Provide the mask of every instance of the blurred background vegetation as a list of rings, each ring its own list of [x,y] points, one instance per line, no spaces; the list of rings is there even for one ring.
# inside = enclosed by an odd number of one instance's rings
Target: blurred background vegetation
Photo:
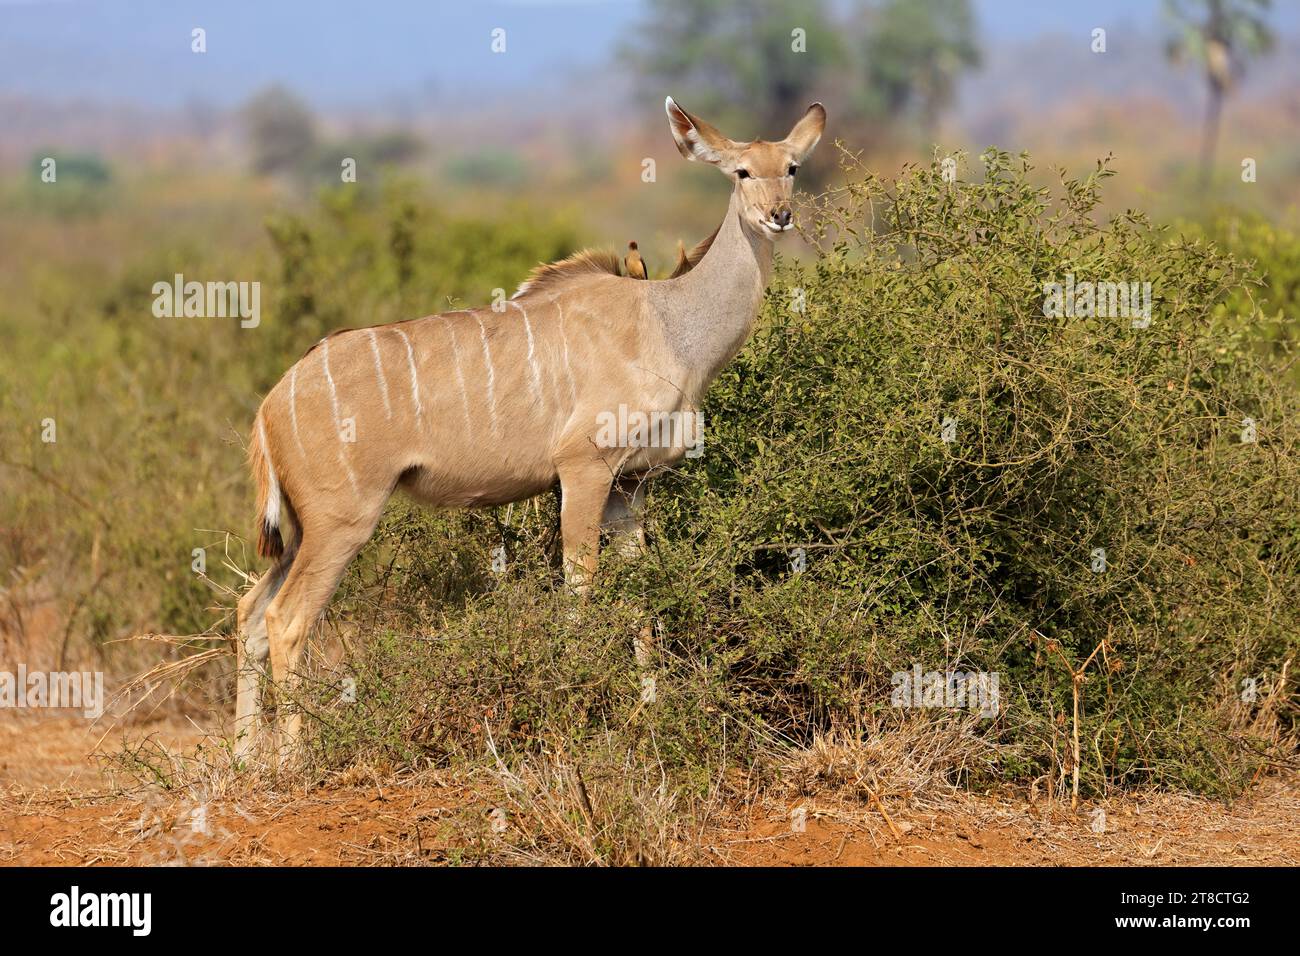
[[[736,750],[874,720],[863,708],[888,670],[918,658],[1006,671],[1014,715],[993,732],[999,758],[966,767],[970,780],[1062,773],[1071,677],[1046,661],[1081,663],[1105,639],[1126,668],[1088,712],[1095,750],[1085,787],[1154,781],[1211,790],[1241,780],[1294,731],[1295,700],[1282,679],[1296,646],[1294,480],[1295,312],[1300,291],[1300,22],[1263,0],[1052,5],[935,0],[647,0],[612,4],[490,5],[446,19],[404,7],[415,27],[376,37],[347,17],[320,36],[312,12],[293,56],[228,63],[232,47],[296,29],[249,4],[214,16],[207,55],[190,53],[191,22],[159,6],[140,37],[53,4],[0,10],[13,43],[40,38],[65,80],[19,81],[26,54],[0,43],[6,135],[0,145],[0,657],[38,667],[95,663],[124,678],[159,652],[115,643],[146,631],[220,638],[255,562],[243,442],[261,394],[323,332],[484,303],[541,262],[582,247],[639,241],[654,272],[667,272],[678,237],[692,243],[717,225],[727,190],[717,174],[680,161],[665,127],[662,98],[670,93],[736,138],[780,137],[811,100],[826,102],[831,124],[803,186],[823,198],[805,210],[805,227],[849,209],[837,242],[787,243],[759,337],[717,387],[709,414],[711,452],[654,495],[660,557],[650,578],[612,571],[605,642],[629,628],[628,594],[649,594],[674,656],[680,694],[656,730],[695,759],[721,759],[697,715],[725,712],[750,731]],[[374,635],[438,626],[459,637],[423,659],[369,658],[362,673],[391,684],[394,659],[448,689],[434,709],[442,720],[471,693],[453,660],[534,661],[510,692],[542,709],[528,717],[500,711],[525,753],[540,719],[583,742],[610,713],[601,702],[548,693],[618,665],[619,653],[544,612],[553,516],[545,501],[520,514],[414,515],[402,503],[349,578],[333,620],[356,623],[366,608],[403,606],[411,619],[369,618]],[[998,311],[1074,265],[1158,282],[1157,335],[1140,347],[1116,328],[1048,328]],[[174,276],[262,283],[262,323],[153,317],[151,286]],[[391,759],[444,758],[468,737],[415,746],[419,729],[369,726],[317,740],[323,762],[382,749]],[[463,89],[436,71],[401,93],[359,80],[345,41],[394,49],[374,70],[396,86],[420,29],[430,54],[472,77]],[[996,456],[955,462],[928,438],[930,421],[948,406],[985,428]],[[1109,535],[1130,569],[1097,589],[1078,550]],[[504,519],[523,572],[504,583],[481,572]],[[74,82],[100,27],[120,45],[97,85]],[[827,552],[806,580],[779,580],[785,540]],[[932,245],[881,217],[897,201],[950,245]],[[1226,447],[1245,414],[1269,437],[1247,460]],[[1233,688],[1254,675],[1284,698],[1242,710]],[[937,179],[937,160],[961,154],[962,201]],[[795,321],[779,297],[794,284],[810,289],[811,314]],[[1214,500],[1235,502],[1252,520],[1203,525]],[[1182,530],[1173,543],[1147,505],[1169,499]],[[989,145],[1031,152],[1034,162],[968,160]],[[559,667],[548,645],[594,648]],[[508,52],[490,53],[490,28],[508,29]],[[1060,414],[1075,394],[1087,413],[1063,426]],[[179,44],[141,75],[155,44]],[[534,643],[511,643],[522,612]],[[332,60],[355,90],[320,72]],[[1191,737],[1168,736],[1183,714]],[[1008,344],[992,359],[986,335]],[[940,361],[936,327],[951,337]]]

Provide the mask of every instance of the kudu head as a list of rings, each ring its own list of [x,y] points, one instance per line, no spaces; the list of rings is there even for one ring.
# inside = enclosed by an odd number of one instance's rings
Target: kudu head
[[[813,103],[783,141],[765,141],[739,142],[729,139],[714,127],[681,108],[671,97],[666,97],[665,106],[674,140],[681,154],[689,160],[710,163],[734,180],[734,192],[740,201],[742,223],[751,231],[770,240],[793,227],[791,203],[796,171],[816,146],[824,130],[826,115],[821,103]]]

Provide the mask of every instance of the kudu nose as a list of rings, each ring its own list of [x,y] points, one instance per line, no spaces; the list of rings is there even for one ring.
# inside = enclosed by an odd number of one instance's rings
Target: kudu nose
[[[772,218],[775,224],[783,228],[791,223],[792,217],[792,210],[788,207],[777,209]]]

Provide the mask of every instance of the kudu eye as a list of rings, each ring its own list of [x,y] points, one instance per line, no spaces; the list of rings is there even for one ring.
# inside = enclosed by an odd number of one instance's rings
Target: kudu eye
[[[799,168],[797,165],[790,165],[788,169],[787,176],[794,177],[796,173]]]
[[[737,178],[741,179],[745,179],[750,178],[750,174],[748,170],[741,168],[736,170]]]

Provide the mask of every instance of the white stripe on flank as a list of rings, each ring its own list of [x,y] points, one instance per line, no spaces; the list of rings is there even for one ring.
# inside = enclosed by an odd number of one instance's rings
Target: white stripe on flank
[[[355,474],[347,459],[345,451],[345,447],[341,442],[338,455],[339,460],[345,469],[350,483],[356,497],[360,498],[360,493],[359,488]]]
[[[494,383],[495,377],[486,330],[481,318],[475,314],[480,330],[482,347],[487,375],[486,387],[493,432],[499,435],[494,389]]]
[[[558,413],[564,408],[564,399],[561,393],[562,388],[558,366],[556,350],[550,349],[547,356],[548,360],[544,365],[546,379],[549,384],[548,394],[552,403],[551,407]]]
[[[263,523],[270,528],[278,528],[280,523],[281,492],[277,477],[270,456],[270,450],[266,435],[263,420],[259,414],[258,421],[259,440],[262,447],[262,456],[267,470],[267,497]]]
[[[298,425],[298,420],[296,406],[296,378],[299,363],[295,363],[291,368],[290,377],[290,402],[291,420],[295,441],[302,455],[306,458],[306,451],[302,443]]]
[[[417,417],[422,417],[422,406],[419,395],[419,389],[416,365],[412,346],[405,332],[399,328],[395,330],[405,343],[411,380],[411,387],[412,399],[416,409]]]
[[[342,425],[336,388],[329,365],[329,346],[327,337],[321,341],[323,367],[330,390],[332,411],[336,435],[340,441],[338,453],[339,460],[346,472],[354,493],[359,496],[359,490],[355,474],[347,458],[345,444],[342,437]]]
[[[563,358],[566,375],[569,385],[571,399],[576,405],[576,389],[570,363],[567,337],[565,331],[563,310],[561,305],[557,300],[556,305],[559,315],[559,327],[563,350]]]
[[[565,401],[562,390],[559,350],[555,347],[552,336],[547,342],[547,350],[546,360],[542,365],[549,383],[550,395],[553,402],[552,408],[559,414],[565,407]],[[555,306],[554,297],[548,297],[546,305]]]
[[[541,391],[540,372],[535,356],[535,342],[527,311],[520,305],[512,301],[510,303],[522,313],[528,342],[528,359],[531,371],[532,391],[536,404],[541,404]]]
[[[386,380],[382,368],[377,336],[373,328],[368,328],[366,331],[370,342],[375,368],[381,391],[382,398],[386,413],[386,418],[391,420],[392,412]]]
[[[330,392],[332,412],[337,435],[341,427],[337,392],[329,364],[329,347],[328,338],[321,340],[322,352],[322,363],[324,372]]]
[[[461,355],[454,327],[445,313],[443,319],[451,339],[454,363],[454,370],[460,391],[466,427],[467,435],[473,434],[466,385],[461,364]]]

